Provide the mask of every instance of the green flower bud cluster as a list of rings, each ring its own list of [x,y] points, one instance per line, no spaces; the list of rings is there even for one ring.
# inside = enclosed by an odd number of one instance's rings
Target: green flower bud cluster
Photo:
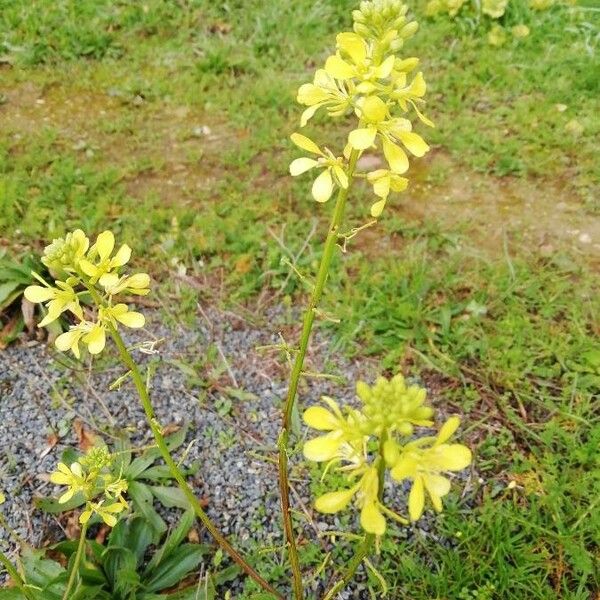
[[[358,10],[353,11],[354,31],[361,36],[377,39],[386,50],[397,51],[402,47],[404,41],[416,33],[419,25],[415,22],[407,22],[406,15],[408,11],[408,6],[399,0],[373,0],[362,2]]]
[[[80,228],[74,231],[67,233],[64,238],[56,238],[45,249],[41,261],[51,272],[57,276],[61,276],[65,274],[74,272],[76,266],[85,255],[89,247],[89,240],[85,234]]]
[[[361,381],[356,384],[357,394],[364,404],[362,412],[366,418],[364,425],[366,434],[377,434],[384,430],[397,431],[402,435],[411,435],[413,431],[413,425],[426,426],[432,425],[433,408],[424,405],[426,394],[425,389],[415,385],[407,386],[404,377],[399,374],[388,380],[380,376],[372,387]]]

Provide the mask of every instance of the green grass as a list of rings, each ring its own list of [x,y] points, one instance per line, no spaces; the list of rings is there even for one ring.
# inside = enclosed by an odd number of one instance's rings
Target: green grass
[[[486,44],[486,25],[459,18],[421,19],[421,31],[406,47],[407,54],[420,56],[428,87],[428,111],[438,127],[422,132],[434,145],[433,159],[415,163],[413,192],[392,203],[380,224],[356,237],[336,264],[331,289],[343,288],[327,295],[327,310],[341,319],[340,326],[325,323],[334,340],[334,350],[356,358],[375,358],[390,372],[400,368],[425,380],[440,406],[464,415],[466,434],[476,452],[475,483],[466,498],[451,497],[436,532],[451,545],[420,535],[408,543],[402,536],[388,538],[375,562],[395,599],[588,599],[600,589],[597,498],[600,492],[597,401],[600,385],[597,261],[591,253],[578,253],[558,235],[552,253],[543,257],[523,232],[510,230],[499,247],[489,243],[487,231],[469,221],[480,210],[477,202],[455,223],[445,219],[452,208],[433,208],[436,198],[477,193],[482,209],[495,199],[488,189],[548,190],[546,201],[551,207],[561,199],[576,200],[581,221],[597,219],[597,201],[600,74],[595,46],[600,12],[587,0],[579,5],[532,14],[522,2],[514,4],[503,24],[528,23],[531,36],[496,48]],[[199,294],[172,276],[181,267],[203,286],[202,300],[227,304],[251,301],[263,290],[277,302],[300,297],[303,288],[281,259],[294,257],[308,240],[296,266],[310,276],[319,260],[319,241],[331,206],[319,207],[310,200],[308,179],[287,177],[287,164],[296,155],[287,137],[297,126],[300,109],[294,102],[295,92],[332,48],[334,32],[348,27],[353,2],[252,0],[218,3],[201,0],[176,3],[159,0],[138,3],[97,0],[32,2],[0,0],[0,242],[17,255],[77,226],[95,233],[109,226],[131,245],[155,278],[167,312],[193,314]],[[364,224],[371,197],[359,186],[349,208],[348,227]],[[342,142],[341,130],[318,118],[309,130],[332,146]],[[263,554],[261,568],[277,579],[287,575],[275,555]],[[317,568],[320,560],[316,545],[303,548],[304,565]],[[417,201],[429,208],[419,221],[410,210]],[[349,545],[340,543],[333,554],[347,559]],[[578,135],[567,126],[574,119],[584,128]],[[525,222],[535,224],[539,216],[532,208]],[[370,576],[369,586],[378,591],[377,578]]]

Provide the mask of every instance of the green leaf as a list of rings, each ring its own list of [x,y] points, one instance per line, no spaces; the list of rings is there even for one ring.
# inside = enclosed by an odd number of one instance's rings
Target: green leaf
[[[22,293],[22,283],[13,281],[7,281],[9,282],[0,283],[0,312],[12,304]]]
[[[69,511],[81,506],[86,502],[83,494],[77,493],[69,501],[61,504],[56,499],[50,498],[40,498],[33,500],[36,507],[48,513],[53,514],[61,513]]]
[[[146,551],[148,547],[153,541],[155,534],[154,528],[152,526],[145,518],[137,517],[130,523],[128,536],[126,542],[126,546],[132,551],[136,558],[137,563],[136,567],[140,565],[144,557]]]
[[[168,558],[175,549],[181,544],[188,534],[195,520],[195,515],[193,511],[187,510],[182,516],[179,522],[166,539],[162,546],[155,553],[144,571],[143,578],[147,579],[149,575],[164,559]],[[208,554],[209,549],[208,546],[203,546]]]
[[[197,544],[183,544],[176,549],[172,554],[159,565],[146,582],[146,590],[150,592],[156,592],[168,588],[177,584],[200,564],[206,551],[205,547]]]
[[[0,600],[27,600],[26,596],[23,595],[18,589],[14,588],[10,589],[11,588],[2,588],[0,591]]]
[[[211,577],[215,585],[219,586],[232,581],[236,579],[240,575],[241,571],[240,566],[234,564],[213,574]]]
[[[155,531],[154,541],[157,542],[162,534],[168,529],[164,521],[153,507],[153,496],[149,486],[138,481],[134,481],[129,483],[128,493],[133,502],[135,509],[148,521]]]
[[[177,507],[186,510],[191,508],[191,504],[181,489],[177,487],[165,486],[148,486],[155,498],[165,506],[169,508]]]
[[[132,551],[125,547],[116,546],[110,545],[105,551],[103,555],[103,566],[106,573],[107,577],[112,584],[113,591],[118,592],[126,597],[139,586],[139,577],[136,571],[137,560]]]

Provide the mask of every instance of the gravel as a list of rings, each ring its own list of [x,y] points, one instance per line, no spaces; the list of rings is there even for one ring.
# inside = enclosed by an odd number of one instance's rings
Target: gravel
[[[275,309],[259,320],[216,310],[205,311],[192,326],[164,326],[158,312],[148,314],[148,324],[142,333],[128,339],[128,343],[155,342],[156,355],[136,351],[136,359],[156,364],[151,393],[158,419],[163,426],[189,424],[186,464],[202,465],[192,482],[198,495],[208,499],[208,512],[226,534],[231,535],[243,546],[253,540],[268,548],[282,544],[275,458],[281,403],[286,391],[286,365],[279,349],[261,347],[280,344],[282,335],[292,341],[297,334],[286,311]],[[65,449],[78,445],[71,423],[80,418],[91,431],[107,431],[111,419],[131,432],[134,445],[151,444],[151,437],[132,385],[127,383],[112,392],[108,388],[124,371],[113,359],[100,359],[75,369],[65,366],[64,357],[42,342],[15,343],[0,354],[0,485],[8,499],[1,509],[11,527],[30,543],[38,546],[62,539],[65,520],[41,512],[33,507],[33,498],[58,492],[47,479]],[[307,368],[313,372],[326,370],[345,379],[308,378],[299,390],[303,406],[316,402],[324,394],[352,401],[355,379],[373,380],[377,365],[370,361],[350,362],[337,355],[323,336],[317,336]],[[308,510],[312,520],[305,519],[303,535],[315,540],[317,531],[337,530],[340,521],[312,513],[307,470],[296,455],[293,460],[294,507]],[[339,599],[368,597],[360,581],[352,590],[339,594]],[[429,536],[433,518],[429,511],[414,530]],[[61,435],[55,446],[48,441],[56,431]],[[0,539],[8,540],[6,532],[0,529]]]

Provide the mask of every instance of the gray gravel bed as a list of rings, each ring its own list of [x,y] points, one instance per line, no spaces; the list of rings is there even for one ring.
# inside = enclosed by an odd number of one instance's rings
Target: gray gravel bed
[[[281,331],[290,333],[287,312],[274,309],[259,323],[253,323],[239,315],[210,309],[191,326],[165,327],[158,312],[150,313],[146,329],[127,340],[130,344],[158,339],[153,356],[136,350],[136,360],[156,363],[151,392],[158,419],[162,425],[189,423],[186,463],[202,465],[192,482],[198,494],[208,500],[208,512],[226,534],[233,536],[242,546],[254,539],[266,548],[282,544],[276,470],[274,463],[282,400],[286,392],[286,365],[277,349],[258,347],[279,344]],[[0,353],[0,485],[8,499],[1,509],[12,527],[31,544],[40,545],[62,538],[61,521],[34,508],[33,498],[57,492],[47,479],[65,449],[77,444],[70,421],[80,417],[90,429],[106,430],[109,420],[105,408],[119,426],[130,430],[135,446],[153,442],[131,383],[111,392],[107,387],[123,373],[123,368],[111,359],[102,359],[74,371],[57,362],[65,360],[50,347],[41,342],[22,342]],[[299,393],[303,407],[316,402],[324,394],[353,401],[355,379],[373,380],[377,366],[370,361],[350,362],[332,353],[324,336],[317,336],[309,361],[310,371],[326,370],[343,378],[345,382],[320,378],[306,378]],[[312,513],[308,476],[299,456],[292,458],[295,508],[306,507],[312,518],[305,520],[303,535],[315,540],[317,531],[339,530],[339,520]],[[418,524],[421,533],[428,536],[434,516],[429,512]],[[365,598],[360,582],[351,590],[338,598]],[[58,443],[50,448],[48,438],[54,430],[63,434]],[[0,529],[0,539],[7,539],[6,532]],[[244,392],[238,399],[232,389]]]

